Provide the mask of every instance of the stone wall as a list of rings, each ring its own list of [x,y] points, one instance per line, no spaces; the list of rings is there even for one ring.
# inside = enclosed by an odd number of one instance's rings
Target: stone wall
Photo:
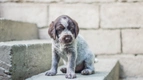
[[[121,71],[120,78],[122,79],[136,77],[138,78],[143,77],[143,64],[141,59],[143,58],[142,53],[143,55],[143,0],[0,0],[0,17],[12,20],[16,20],[26,22],[36,23],[39,29],[39,35],[41,39],[49,39],[49,37],[47,33],[48,26],[53,19],[54,21],[56,17],[63,14],[68,15],[77,21],[79,25],[80,29],[80,33],[84,36],[93,52],[100,58],[117,58],[120,60],[121,66]],[[136,70],[139,69],[141,70]]]

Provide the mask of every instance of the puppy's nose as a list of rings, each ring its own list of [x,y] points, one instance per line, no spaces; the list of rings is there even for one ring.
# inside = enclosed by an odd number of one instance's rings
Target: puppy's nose
[[[68,43],[72,41],[72,39],[71,35],[66,35],[64,38],[65,43]]]

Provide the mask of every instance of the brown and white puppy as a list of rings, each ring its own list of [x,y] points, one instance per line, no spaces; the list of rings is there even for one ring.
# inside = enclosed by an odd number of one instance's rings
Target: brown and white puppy
[[[89,75],[94,73],[94,58],[95,58],[93,54],[90,50],[86,42],[82,37],[82,36],[78,34],[79,32],[79,28],[77,22],[66,15],[59,16],[56,20],[51,23],[49,28],[48,32],[53,41],[52,46],[52,62],[51,69],[45,74],[48,76],[52,76],[56,75],[57,71],[58,64],[61,56],[61,59],[62,57],[64,63],[66,66],[67,67],[61,68],[61,70],[64,73],[66,73],[66,78],[71,79],[76,78],[76,76],[75,72],[79,72],[84,75]]]

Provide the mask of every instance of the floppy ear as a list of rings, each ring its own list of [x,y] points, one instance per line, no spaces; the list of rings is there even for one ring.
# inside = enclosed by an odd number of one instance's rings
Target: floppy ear
[[[54,21],[52,21],[52,24],[51,22],[50,26],[48,30],[48,33],[52,39],[53,38],[55,41],[56,37],[56,33]]]
[[[73,21],[75,25],[75,38],[76,38],[79,32],[79,29],[78,24],[74,19]]]

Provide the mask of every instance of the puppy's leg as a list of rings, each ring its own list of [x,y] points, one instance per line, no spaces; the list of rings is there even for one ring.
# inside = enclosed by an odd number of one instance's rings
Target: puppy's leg
[[[45,75],[49,76],[53,76],[56,75],[57,71],[58,64],[60,59],[59,55],[58,55],[56,50],[54,50],[52,54],[52,63],[51,68]]]
[[[65,76],[66,78],[71,79],[76,78],[75,70],[76,58],[76,54],[73,50],[72,52],[68,53],[67,57],[68,56],[67,70],[67,72]]]
[[[95,72],[94,69],[94,56],[91,54],[90,56],[89,54],[85,60],[85,68],[86,69],[82,70],[81,74],[84,75],[89,75],[94,73]]]

